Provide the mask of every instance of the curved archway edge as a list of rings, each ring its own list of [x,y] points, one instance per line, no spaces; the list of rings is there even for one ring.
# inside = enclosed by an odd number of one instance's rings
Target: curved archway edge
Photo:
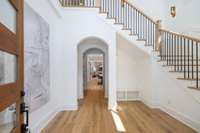
[[[88,50],[92,48],[94,48],[102,50],[105,54],[105,61],[107,65],[106,67],[107,67],[105,71],[105,79],[106,77],[105,84],[105,96],[108,97],[108,107],[109,109],[113,109],[115,108],[117,104],[116,99],[116,44],[114,43],[110,44],[105,41],[105,40],[98,37],[92,36],[88,36],[90,37],[86,37],[79,40],[81,41],[78,41],[77,48],[77,67],[77,98],[83,98],[83,65],[82,67],[83,61],[83,53]]]
[[[92,49],[95,49],[101,51],[104,55],[104,59],[105,63],[104,68],[105,66],[105,75],[104,73],[105,78],[104,83],[105,81],[105,87],[104,85],[105,91],[105,97],[108,97],[108,85],[109,87],[108,78],[109,80],[108,73],[109,73],[108,66],[108,46],[105,42],[98,38],[94,37],[90,37],[80,41],[80,43],[78,45],[78,64],[78,73],[77,78],[78,76],[77,85],[77,94],[79,99],[81,99],[85,96],[83,95],[84,89],[84,79],[83,74],[84,76],[83,67],[83,58],[85,53]]]

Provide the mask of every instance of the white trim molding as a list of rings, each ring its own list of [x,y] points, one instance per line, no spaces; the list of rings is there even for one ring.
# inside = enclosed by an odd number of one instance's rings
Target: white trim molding
[[[174,109],[167,107],[155,102],[156,103],[148,102],[149,101],[142,99],[144,98],[140,98],[141,103],[142,102],[149,107],[149,108],[154,109],[156,108],[161,110],[169,115],[174,118],[178,120],[186,125],[190,127],[196,131],[200,133],[200,122],[198,122],[189,117],[184,115],[183,113],[175,111]]]
[[[43,129],[48,125],[51,120],[53,120],[53,118],[61,111],[57,110],[53,110],[55,111],[52,111],[46,115],[42,118],[41,118],[39,122],[38,120],[38,123],[32,127],[30,127],[30,132],[33,133],[40,133],[42,130]]]
[[[69,105],[61,106],[59,109],[59,111],[74,111],[78,110],[78,105],[77,104],[75,105]]]
[[[49,113],[40,119],[41,120],[36,123],[38,124],[36,124],[32,127],[30,127],[30,132],[33,133],[40,133],[42,130],[43,129],[49,124],[49,122],[53,120],[57,114],[63,111],[74,111],[78,110],[78,105],[64,105],[66,106],[61,106],[59,107],[55,110],[53,110]]]
[[[174,109],[164,106],[160,106],[160,109],[176,119],[180,121],[186,125],[194,129],[194,130],[199,132],[200,133],[200,122],[198,122],[194,120],[193,120],[189,117],[184,115],[183,113],[175,111]]]

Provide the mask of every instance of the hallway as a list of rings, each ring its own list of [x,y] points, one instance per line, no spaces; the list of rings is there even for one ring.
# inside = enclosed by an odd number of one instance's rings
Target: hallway
[[[85,92],[85,96],[84,100],[79,100],[80,107],[78,111],[68,111],[59,113],[56,117],[47,127],[47,128],[42,131],[44,133],[115,133],[115,126],[113,122],[112,117],[109,110],[107,110],[107,101],[104,97],[104,93],[102,87],[97,85],[97,81],[94,79],[95,80],[91,80]]]
[[[99,90],[100,92],[105,93],[103,91],[102,85],[98,85],[98,80],[96,78],[94,78],[88,84],[86,89],[86,92],[89,90],[89,91],[92,91],[92,90]],[[86,93],[86,94],[88,94]],[[86,96],[87,96],[87,95]]]
[[[41,133],[118,133],[122,132],[127,133],[195,133],[195,131],[176,120],[165,113],[157,109],[152,110],[142,103],[137,101],[135,102],[120,102],[118,108],[119,113],[112,111],[112,114],[116,114],[121,120],[115,119],[115,123],[112,117],[111,113],[107,108],[107,101],[104,97],[104,93],[100,86],[98,86],[96,80],[89,81],[89,83],[87,88],[85,92],[85,99],[80,101],[80,107],[78,111],[67,111],[59,113],[54,119]],[[121,124],[123,126],[125,131],[119,130],[117,126]]]

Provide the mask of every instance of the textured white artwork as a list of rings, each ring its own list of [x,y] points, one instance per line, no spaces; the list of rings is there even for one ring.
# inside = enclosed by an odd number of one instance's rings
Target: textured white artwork
[[[49,26],[47,22],[45,22],[43,18],[38,15],[35,11],[26,4],[25,5],[25,14],[24,21],[25,49],[25,87],[26,95],[25,100],[28,105],[29,105],[30,109],[31,112],[39,108],[45,104],[49,101],[49,90],[50,86],[49,67]]]

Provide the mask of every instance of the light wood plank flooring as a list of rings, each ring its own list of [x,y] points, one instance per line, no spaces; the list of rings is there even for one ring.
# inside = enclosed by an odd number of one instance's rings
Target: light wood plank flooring
[[[90,89],[85,92],[85,99],[80,102],[80,109],[77,111],[70,111],[60,112],[54,119],[41,133],[117,133],[121,132],[116,129],[115,123],[109,110],[107,110],[107,101],[104,97],[103,89]],[[123,133],[196,133],[195,131],[163,112],[157,109],[152,110],[142,103],[138,101],[134,102],[119,102],[118,112],[115,113],[120,117],[126,131]],[[91,84],[96,85],[94,82]]]
[[[98,85],[98,81],[97,78],[93,78],[92,80],[87,83],[87,88],[85,89],[90,90],[103,90],[103,86],[102,85]]]

